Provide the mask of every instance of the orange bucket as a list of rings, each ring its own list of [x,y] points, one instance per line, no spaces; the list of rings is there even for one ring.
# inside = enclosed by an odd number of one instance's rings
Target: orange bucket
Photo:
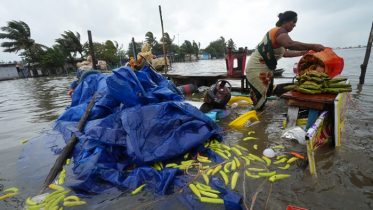
[[[331,48],[327,47],[326,47],[324,51],[319,52],[311,51],[307,54],[302,57],[301,59],[308,55],[312,55],[323,62],[325,65],[325,73],[331,78],[333,78],[341,73],[344,67],[344,59],[338,56]],[[298,62],[297,67],[294,71],[295,73],[300,74],[300,62]]]

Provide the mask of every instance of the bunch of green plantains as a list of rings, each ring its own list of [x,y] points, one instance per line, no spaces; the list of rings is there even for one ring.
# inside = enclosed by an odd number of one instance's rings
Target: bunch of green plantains
[[[308,72],[300,76],[296,76],[296,80],[293,85],[289,85],[283,88],[288,91],[291,90],[306,94],[310,94],[312,95],[325,93],[330,94],[338,94],[344,92],[351,92],[352,90],[350,83],[346,83],[347,78],[337,78],[331,79],[327,74],[320,72]]]

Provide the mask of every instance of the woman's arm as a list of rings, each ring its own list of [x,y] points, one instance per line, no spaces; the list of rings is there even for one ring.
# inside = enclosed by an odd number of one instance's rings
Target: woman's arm
[[[302,56],[308,53],[310,51],[289,51],[286,49],[285,48],[285,52],[283,56],[284,57],[293,57]]]
[[[312,44],[304,43],[296,41],[293,41],[287,33],[282,33],[276,38],[276,42],[280,45],[284,47],[286,49],[297,50],[301,51],[306,50],[313,50],[317,52],[319,52],[325,49],[325,48],[323,45],[319,44]]]

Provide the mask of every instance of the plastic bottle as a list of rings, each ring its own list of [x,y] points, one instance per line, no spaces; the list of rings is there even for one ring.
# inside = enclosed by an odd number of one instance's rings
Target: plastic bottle
[[[238,107],[238,103],[236,102],[232,104],[231,107],[233,109],[237,108]]]

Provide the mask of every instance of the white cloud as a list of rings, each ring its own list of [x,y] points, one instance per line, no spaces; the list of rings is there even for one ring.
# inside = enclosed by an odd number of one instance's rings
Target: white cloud
[[[32,38],[38,43],[50,46],[55,45],[55,39],[60,38],[63,32],[69,30],[80,33],[82,42],[88,41],[87,30],[91,30],[94,41],[101,42],[108,40],[115,40],[126,48],[132,37],[137,41],[145,40],[145,33],[151,31],[158,40],[161,36],[161,26],[158,6],[161,5],[165,31],[176,38],[174,42],[181,44],[186,40],[200,42],[203,49],[211,42],[223,35],[227,41],[231,37],[238,47],[254,48],[259,41],[270,28],[274,27],[279,13],[288,10],[292,10],[298,13],[298,20],[297,27],[289,35],[295,40],[303,42],[320,43],[329,47],[366,45],[372,22],[372,16],[373,1],[369,0],[355,1],[343,0],[339,1],[305,0],[292,1],[288,0],[279,1],[271,0],[212,0],[208,1],[196,0],[182,1],[167,0],[159,1],[143,0],[139,1],[119,0],[96,0],[92,1],[80,0],[49,1],[45,0],[15,0],[11,1],[1,0],[0,5],[2,9],[0,26],[6,26],[7,22],[13,20],[21,20],[27,23],[31,29]],[[8,61],[21,60],[17,55],[1,52],[5,49],[0,47],[0,60]]]

